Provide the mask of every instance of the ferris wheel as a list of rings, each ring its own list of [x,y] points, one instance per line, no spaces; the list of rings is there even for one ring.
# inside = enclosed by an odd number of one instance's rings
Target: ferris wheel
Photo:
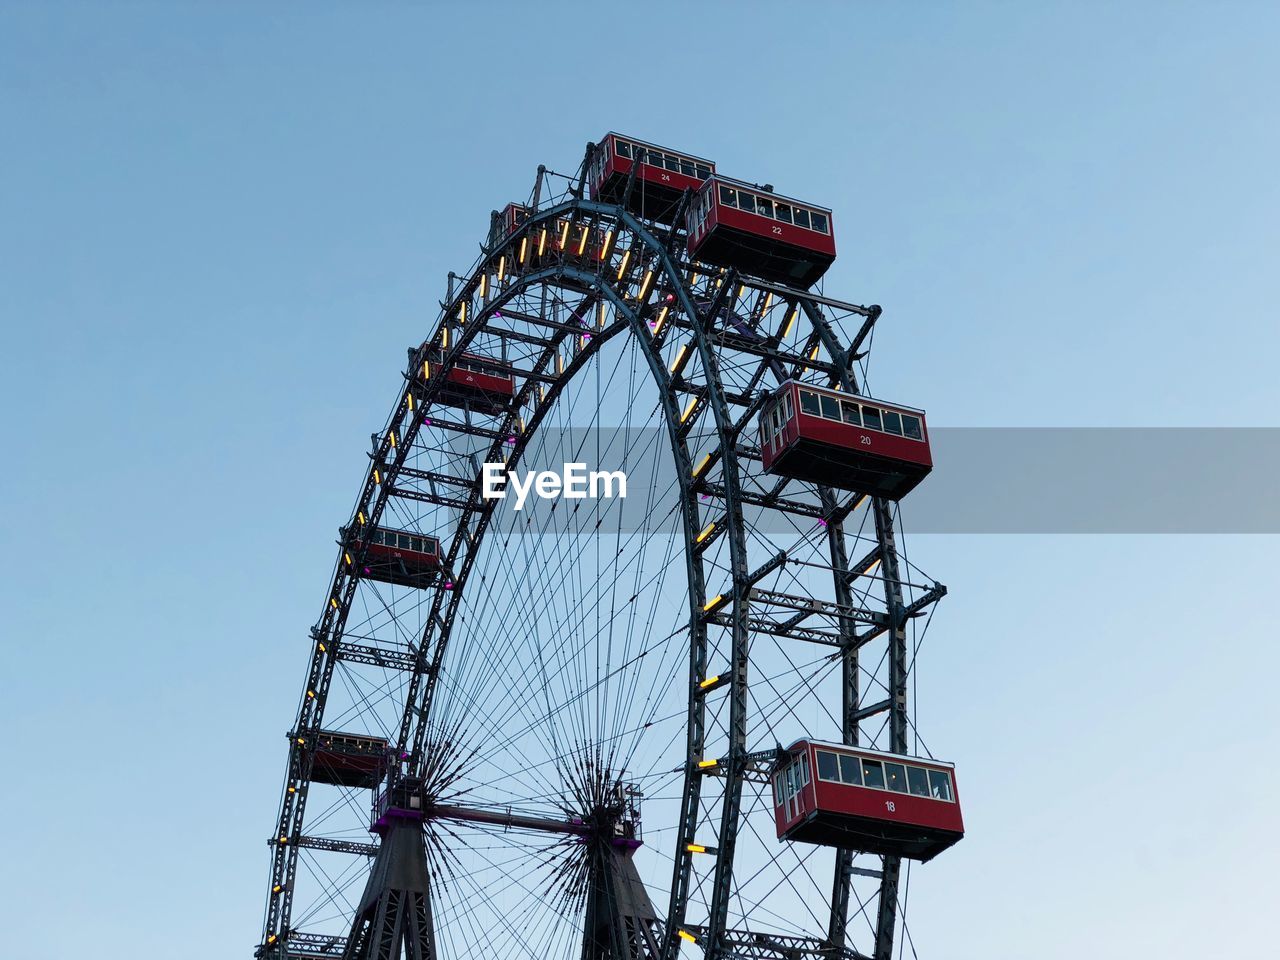
[[[836,257],[832,211],[717,172],[712,162],[611,133],[591,146],[571,176],[540,167],[530,198],[492,214],[479,259],[466,275],[451,275],[437,324],[412,346],[386,422],[373,436],[357,499],[339,528],[336,564],[315,626],[274,831],[260,958],[622,960],[677,957],[847,958],[915,955],[904,913],[911,862],[931,859],[964,834],[953,767],[928,755],[907,701],[916,648],[945,589],[906,561],[896,529],[898,503],[932,468],[924,411],[871,398],[865,384],[878,307],[841,302],[811,289]],[[626,488],[529,504],[492,496],[488,474],[534,464],[600,464],[602,486],[622,475]]]

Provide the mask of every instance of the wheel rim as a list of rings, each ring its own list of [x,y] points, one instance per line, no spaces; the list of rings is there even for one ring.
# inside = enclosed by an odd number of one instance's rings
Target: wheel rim
[[[581,577],[588,552],[580,525],[548,548],[541,537],[517,532],[518,513],[439,492],[444,474],[474,479],[475,461],[434,437],[456,412],[438,405],[431,380],[416,381],[420,352],[409,363],[408,388],[374,444],[373,463],[349,527],[384,525],[436,535],[446,547],[445,573],[430,591],[364,581],[348,544],[339,558],[297,723],[277,836],[264,942],[339,952],[372,846],[359,836],[369,817],[351,790],[307,813],[313,762],[304,740],[309,731],[353,723],[386,736],[404,770],[436,777],[440,801],[573,819],[574,797],[618,780],[645,786],[646,845],[635,856],[655,907],[653,952],[670,955],[690,941],[712,952],[742,949],[749,931],[783,947],[852,956],[858,916],[871,931],[863,952],[880,956],[893,943],[898,866],[889,860],[851,871],[853,857],[775,843],[766,780],[770,748],[792,733],[901,740],[906,709],[888,708],[884,731],[866,728],[867,687],[903,688],[906,672],[892,641],[870,667],[857,651],[880,635],[902,642],[905,606],[919,613],[942,594],[936,584],[910,585],[898,599],[898,566],[890,504],[765,477],[751,455],[753,400],[784,375],[806,375],[853,390],[857,385],[843,343],[860,344],[880,311],[816,299],[682,262],[657,235],[619,208],[569,198],[532,217],[517,235],[482,258],[490,279],[500,258],[517,258],[520,238],[565,220],[615,235],[615,255],[601,263],[561,254],[478,286],[477,273],[452,297],[432,339],[447,362],[475,349],[527,371],[525,400],[504,419],[466,416],[471,453],[516,465],[549,437],[562,437],[589,391],[591,371],[626,369],[632,430],[665,438],[669,500],[612,555],[606,580],[637,573],[646,629],[605,644],[564,598],[591,596]],[[581,955],[582,931],[581,838],[441,819],[427,829],[441,956]],[[539,594],[549,602],[514,633],[521,673],[506,672],[492,627],[498,610],[527,609]],[[836,607],[780,638],[775,612],[800,596]],[[532,677],[540,682],[496,723],[477,723],[477,708]],[[452,847],[464,830],[497,840],[506,859],[485,860],[475,842],[463,844],[470,866]],[[859,538],[896,571],[891,579],[848,560]],[[509,557],[494,546],[516,544],[541,579],[514,577]],[[334,872],[309,861],[344,844],[356,865]],[[577,637],[572,658],[547,657],[546,635]],[[511,875],[514,860],[531,866],[508,891],[495,891],[487,876]],[[525,759],[520,785],[499,780],[503,757]],[[310,871],[319,893],[302,906],[299,864]],[[565,888],[530,899],[530,883],[556,880]],[[685,583],[675,600],[663,572],[674,566]],[[594,709],[567,720],[588,690],[597,694]],[[644,650],[644,670],[609,670]],[[523,894],[526,912],[503,905],[505,892]],[[870,892],[858,891],[856,876],[876,872]],[[521,712],[537,704],[542,697],[541,724]],[[739,844],[751,869],[733,870]],[[653,864],[660,854],[669,870],[664,883]],[[628,270],[618,269],[623,248],[635,257]],[[615,589],[606,621],[619,617]],[[793,898],[797,913],[770,906]],[[679,782],[678,804],[663,795]],[[860,626],[850,609],[868,612]]]

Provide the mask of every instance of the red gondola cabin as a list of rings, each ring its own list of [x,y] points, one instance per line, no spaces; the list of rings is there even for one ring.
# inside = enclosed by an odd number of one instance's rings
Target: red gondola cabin
[[[933,468],[924,411],[788,380],[774,394],[760,415],[760,445],[765,472],[898,501],[918,485]]]
[[[371,532],[361,573],[364,578],[415,588],[426,588],[434,582],[441,568],[441,548],[437,538],[407,531],[401,531],[378,527]]]
[[[493,415],[503,414],[508,408],[515,394],[514,378],[509,371],[500,365],[480,356],[464,354],[449,368],[444,367],[440,359],[440,354],[436,353],[423,362],[421,373],[425,381],[443,375],[444,383],[434,399],[441,404],[457,407],[468,407],[473,411]]]
[[[597,145],[587,177],[591,199],[607,203],[617,203],[621,201],[628,176],[634,164],[640,159],[627,209],[643,217],[670,224],[675,215],[676,204],[686,189],[697,190],[702,183],[714,173],[715,165],[710,161],[688,155],[673,153],[667,149],[610,132]]]
[[[490,246],[493,247],[502,242],[517,232],[528,219],[529,211],[528,206],[513,202],[507,204],[501,212],[495,219],[490,238]]]
[[[778,839],[927,861],[962,839],[964,830],[952,764],[830,743],[802,740],[793,744],[773,774],[773,795]]]
[[[360,734],[320,731],[317,736],[312,755],[311,781],[347,787],[373,787],[385,776],[389,760],[389,742],[384,738]]]
[[[836,255],[831,210],[787,198],[760,187],[714,174],[702,185],[686,216],[689,256],[706,263],[735,268],[758,278],[803,288],[811,286],[828,270]]]

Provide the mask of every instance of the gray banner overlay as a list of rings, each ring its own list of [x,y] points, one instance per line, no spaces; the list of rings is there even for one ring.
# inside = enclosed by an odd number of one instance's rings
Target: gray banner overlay
[[[935,470],[901,504],[905,529],[914,533],[1280,533],[1280,504],[1273,490],[1280,461],[1280,428],[934,428],[930,436]],[[626,501],[528,499],[516,528],[530,532],[588,528],[585,514],[609,518],[600,528],[620,532],[663,527],[655,515],[674,510],[676,499],[670,449],[664,430],[581,430],[535,438],[518,470],[560,470],[563,461],[584,462],[588,470],[625,470],[629,481]],[[770,533],[805,533],[817,520],[747,509],[748,520]],[[816,504],[796,487],[792,497]]]
[[[902,505],[908,530],[950,533],[1280,533],[1280,507],[1275,494],[1275,481],[1280,463],[1280,428],[937,428],[931,434],[935,470]]]

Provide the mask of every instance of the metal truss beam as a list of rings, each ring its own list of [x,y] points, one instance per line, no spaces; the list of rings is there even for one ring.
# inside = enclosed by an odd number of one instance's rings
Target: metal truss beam
[[[476,509],[471,501],[447,497],[403,487],[396,485],[391,485],[386,493],[390,496],[413,501],[465,511]]]
[[[817,938],[767,933],[757,933],[745,930],[728,929],[722,932],[719,943],[723,956],[745,960],[869,960],[864,955],[844,947],[834,947]],[[701,941],[707,934],[706,928],[701,926],[686,926],[687,930]]]
[[[380,845],[353,841],[347,841],[328,838],[304,835],[289,844],[304,849],[310,849],[370,857],[376,856]],[[281,842],[276,838],[269,838],[267,842],[269,846],[278,846]]]
[[[739,492],[740,502],[745,506],[755,506],[814,519],[823,519],[823,511],[819,505],[790,500],[769,494],[762,494],[744,490]],[[724,498],[724,486],[711,482],[698,483],[699,492],[718,498]]]
[[[344,639],[337,645],[336,656],[337,660],[405,671],[412,671],[418,668],[418,658],[411,650],[396,650],[351,642]]]

